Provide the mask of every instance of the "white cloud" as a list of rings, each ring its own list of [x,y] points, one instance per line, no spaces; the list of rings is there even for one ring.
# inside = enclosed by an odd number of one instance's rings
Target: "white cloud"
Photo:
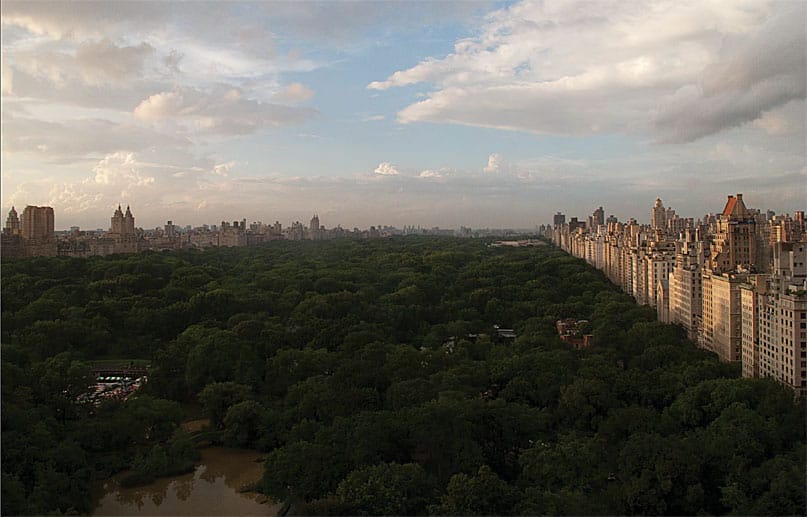
[[[214,174],[221,176],[227,176],[231,173],[229,172],[239,163],[235,161],[230,161],[225,163],[214,165],[213,170]]]
[[[378,166],[374,171],[375,174],[389,176],[396,176],[400,174],[396,167],[392,164],[388,162],[381,162]]]
[[[656,3],[652,9],[639,2],[521,2],[490,14],[478,36],[457,41],[453,52],[442,58],[429,57],[411,68],[394,72],[384,80],[371,82],[367,88],[380,90],[426,82],[437,87],[426,99],[403,108],[397,116],[402,124],[422,121],[460,124],[561,135],[588,135],[604,133],[651,133],[663,141],[686,142],[758,119],[762,112],[805,97],[805,60],[804,2],[683,2],[670,0]]]
[[[422,171],[421,171],[419,175],[420,178],[442,178],[443,176],[441,172],[436,170],[431,170],[427,169]]]
[[[141,119],[150,120],[156,120],[181,114],[184,107],[184,99],[181,93],[173,91],[171,92],[163,92],[155,94],[144,100],[134,109],[134,115]]]
[[[282,90],[273,96],[274,100],[282,102],[299,102],[307,100],[314,96],[314,91],[299,83],[292,83]]]
[[[367,122],[376,121],[380,121],[385,120],[385,116],[383,115],[370,115],[372,116],[367,116],[362,119],[362,121]]]
[[[489,155],[487,165],[484,167],[483,171],[487,173],[497,173],[506,167],[506,163],[504,159],[499,153],[493,153]]]
[[[144,100],[134,109],[134,116],[144,120],[156,120],[172,118],[183,119],[193,123],[196,130],[219,134],[238,135],[252,133],[264,127],[280,126],[302,122],[315,116],[317,112],[310,108],[295,107],[261,102],[256,100],[247,98],[240,89],[220,86],[209,92],[188,88],[155,94]]]
[[[140,187],[151,185],[155,182],[154,177],[141,174],[134,153],[126,152],[118,152],[105,156],[93,169],[94,175],[94,182],[97,184],[122,186],[123,188]]]

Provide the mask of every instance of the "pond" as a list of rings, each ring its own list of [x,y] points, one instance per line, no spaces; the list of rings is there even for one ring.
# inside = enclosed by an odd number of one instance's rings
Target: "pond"
[[[112,477],[103,484],[101,497],[93,513],[97,516],[112,515],[257,515],[275,516],[282,505],[273,504],[260,494],[252,493],[240,493],[241,488],[261,480],[264,464],[256,460],[263,456],[257,451],[211,447],[200,450],[201,458],[192,473],[159,479],[149,485],[133,488],[122,488],[118,482],[127,474],[123,472]]]

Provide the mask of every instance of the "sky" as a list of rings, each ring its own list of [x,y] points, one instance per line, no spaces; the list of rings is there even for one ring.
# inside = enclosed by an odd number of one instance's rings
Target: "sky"
[[[52,205],[58,227],[106,228],[117,205],[130,205],[138,226],[197,225],[245,219],[264,223],[306,221],[316,212],[324,226],[410,225],[530,228],[550,221],[556,211],[584,217],[602,205],[608,215],[647,221],[656,196],[683,217],[721,211],[728,194],[743,193],[746,206],[786,213],[807,208],[807,108],[807,2],[726,0],[461,1],[195,2],[4,2],[0,3],[2,57],[1,202],[4,216],[11,206]]]

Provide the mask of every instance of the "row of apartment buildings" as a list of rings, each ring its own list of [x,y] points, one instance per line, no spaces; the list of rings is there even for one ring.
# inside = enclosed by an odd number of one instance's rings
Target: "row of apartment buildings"
[[[567,223],[563,214],[556,214],[552,227],[545,227],[545,236],[570,254],[585,259],[640,303],[654,307],[661,321],[680,325],[686,329],[689,338],[717,354],[722,361],[740,362],[745,377],[772,377],[801,395],[807,394],[807,227],[802,210],[792,216],[746,208],[741,194],[728,197],[722,212],[698,220],[680,217],[657,198],[651,210],[651,225],[642,225],[633,220],[621,222],[612,216],[606,220],[601,206],[585,222],[573,218]]]
[[[28,206],[24,209],[21,218],[12,206],[3,229],[0,250],[5,258],[19,258],[41,256],[66,256],[79,257],[102,256],[120,253],[132,253],[150,250],[172,250],[194,248],[249,246],[276,240],[323,240],[339,238],[361,239],[386,237],[395,234],[454,235],[454,231],[437,228],[425,229],[406,226],[403,231],[387,226],[372,226],[368,229],[345,229],[340,226],[328,228],[320,224],[319,216],[315,214],[307,225],[297,221],[286,227],[277,221],[273,224],[254,222],[248,225],[246,219],[231,222],[223,221],[218,225],[181,228],[169,220],[162,228],[146,229],[136,227],[134,215],[128,205],[124,213],[120,205],[112,214],[109,230],[83,231],[76,227],[67,232],[55,232],[54,227],[54,211],[52,207]],[[471,230],[463,228],[462,236],[473,236]]]

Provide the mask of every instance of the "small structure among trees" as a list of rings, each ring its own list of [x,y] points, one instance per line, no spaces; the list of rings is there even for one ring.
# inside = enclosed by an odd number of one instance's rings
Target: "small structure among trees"
[[[561,340],[571,345],[576,349],[586,349],[591,347],[592,339],[592,334],[586,334],[585,332],[589,324],[588,320],[578,320],[571,318],[557,320],[556,327]]]

